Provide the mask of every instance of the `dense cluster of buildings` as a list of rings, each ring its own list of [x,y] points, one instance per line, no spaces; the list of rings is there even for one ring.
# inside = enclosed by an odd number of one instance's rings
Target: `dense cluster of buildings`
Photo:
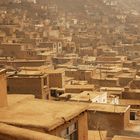
[[[133,10],[129,9],[129,1],[127,6],[123,8],[123,2],[115,0],[73,0],[69,1],[57,0],[1,0],[0,3],[0,140],[92,140],[140,140],[140,31],[140,15],[138,9]]]

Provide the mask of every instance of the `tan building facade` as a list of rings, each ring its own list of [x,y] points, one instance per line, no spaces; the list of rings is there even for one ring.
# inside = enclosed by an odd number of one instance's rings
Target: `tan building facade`
[[[8,83],[8,93],[12,94],[13,93],[24,94],[26,93],[35,95],[36,98],[43,99],[49,99],[49,95],[48,80],[48,76],[43,74],[28,74],[20,75],[16,74],[18,75],[14,74],[16,75],[9,76],[7,81]]]
[[[106,104],[97,104],[93,103],[95,104],[90,105],[88,112],[88,124],[89,130],[106,130],[110,136],[115,134],[114,133],[114,132],[121,131],[125,129],[128,126],[130,118],[130,106],[122,106]]]

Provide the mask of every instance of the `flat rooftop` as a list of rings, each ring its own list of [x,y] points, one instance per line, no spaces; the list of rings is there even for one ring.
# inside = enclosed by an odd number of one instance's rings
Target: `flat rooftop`
[[[72,98],[69,99],[72,101],[90,101],[95,98],[99,96],[104,94],[105,92],[104,93],[102,92],[103,93],[97,92],[89,91],[85,91],[79,94],[75,94],[75,97],[72,93]]]
[[[91,103],[88,110],[91,110],[101,112],[116,113],[124,113],[131,107],[129,106],[123,106],[119,105],[105,104],[96,103],[92,103],[92,105]]]
[[[125,92],[133,94],[134,93],[138,93],[139,94],[140,93],[140,89],[131,89],[128,91],[123,91]]]
[[[23,102],[27,100],[33,99],[36,97],[34,95],[24,94],[11,94],[7,95],[8,104],[9,106],[13,105],[17,103]]]
[[[136,100],[126,99],[119,99],[119,104],[124,105],[140,105],[140,100]]]
[[[53,74],[60,73],[64,73],[64,70],[62,69],[57,69],[53,70],[49,69],[45,71],[47,74]]]
[[[94,89],[94,85],[88,85],[90,84],[86,85],[66,85],[65,88],[68,89]]]
[[[140,138],[133,137],[121,136],[116,136],[111,140],[140,140]]]
[[[53,67],[54,66],[50,65],[45,66],[47,65],[41,65],[43,66],[34,67],[30,66],[32,67],[27,66],[25,67],[20,67],[21,70],[36,70],[34,71],[41,70],[39,71],[43,70],[47,70],[46,69],[48,70],[51,66],[52,69]]]
[[[103,75],[101,79],[100,76],[98,76],[94,78],[94,75],[92,78],[96,80],[100,80],[109,81],[117,81],[119,79],[114,77],[112,78],[107,78],[109,77],[105,78],[104,76],[106,75]]]
[[[79,115],[81,113],[85,111],[88,107],[87,105],[80,105],[72,103],[68,103],[52,101],[41,100],[37,99],[33,99],[27,100],[23,102],[19,102],[19,98],[18,100],[17,98],[18,103],[15,103],[7,108],[1,108],[0,111],[0,123],[12,124],[16,126],[26,126],[36,128],[41,128],[47,130],[45,131],[50,131],[59,126],[65,123],[65,121],[68,121]]]
[[[10,62],[21,63],[25,63],[32,62],[30,63],[42,62],[46,62],[46,60],[33,60],[21,59],[9,60],[4,59],[6,60],[4,61]]]
[[[16,74],[19,75],[38,75],[42,74],[41,71],[31,70],[21,70],[21,71]]]
[[[36,69],[36,71],[33,67],[32,69],[28,70],[30,69],[26,70],[20,70],[22,71],[18,72],[18,75],[35,75],[48,74],[56,74],[60,73],[60,74],[64,72],[64,70],[60,69],[55,69],[57,70],[51,69]]]
[[[90,131],[92,130],[88,131],[88,140],[106,140],[107,132],[108,131],[99,131],[101,132],[97,131]]]
[[[10,76],[8,78],[20,77],[24,77],[22,76],[26,77],[27,75],[27,77],[34,76],[38,76],[36,77],[41,76],[46,76],[48,75],[43,72],[39,71],[34,71],[36,70],[32,71],[34,70],[30,71],[32,70],[27,71],[25,70],[26,71],[23,70],[19,72],[17,72],[17,73]]]
[[[101,87],[100,90],[103,90],[106,91],[104,90],[109,91],[124,91],[124,88],[116,87]]]

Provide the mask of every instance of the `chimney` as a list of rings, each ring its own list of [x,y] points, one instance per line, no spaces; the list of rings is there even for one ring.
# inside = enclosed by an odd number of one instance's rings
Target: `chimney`
[[[6,74],[6,70],[2,69],[0,69],[0,107],[7,107],[8,103],[7,102],[7,87]]]

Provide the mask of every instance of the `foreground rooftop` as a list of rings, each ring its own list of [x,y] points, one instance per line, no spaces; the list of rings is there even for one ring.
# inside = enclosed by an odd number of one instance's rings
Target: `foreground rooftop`
[[[111,140],[140,140],[140,138],[133,137],[121,136],[116,136]]]
[[[13,126],[1,123],[0,124],[0,139],[3,138],[1,139],[12,140],[16,140],[14,139],[19,140],[65,140],[62,138],[56,137],[51,135],[39,132],[34,131],[21,128],[20,128]]]
[[[22,97],[16,97],[15,99],[11,99],[9,106],[6,108],[1,108],[0,111],[0,123],[4,123],[13,125],[18,126],[23,126],[30,127],[39,128],[43,129],[47,131],[50,131],[59,126],[79,115],[79,114],[83,112],[87,109],[87,105],[79,105],[71,103],[58,102],[41,100],[37,99],[24,100],[21,101],[18,99]]]

